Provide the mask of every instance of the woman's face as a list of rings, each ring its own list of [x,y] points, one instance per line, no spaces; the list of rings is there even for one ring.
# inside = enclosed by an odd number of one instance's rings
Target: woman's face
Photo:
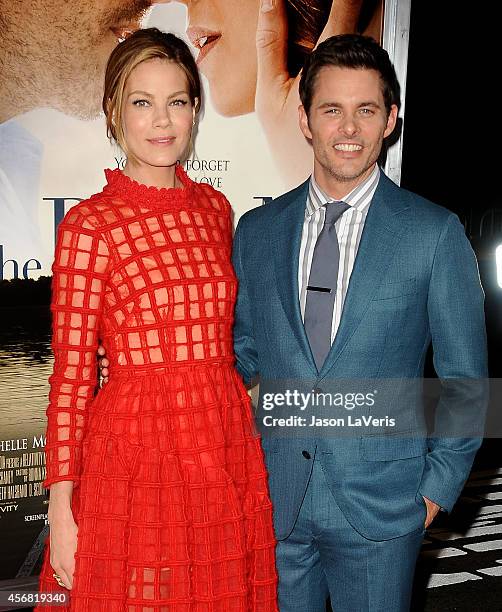
[[[259,0],[180,0],[188,8],[188,26],[187,33],[198,54],[197,62],[200,70],[208,79],[213,105],[219,114],[226,116],[234,116],[254,112],[255,103],[257,62],[255,40],[259,6]]]
[[[182,158],[189,145],[194,111],[189,95],[188,82],[184,71],[176,64],[167,60],[156,58],[141,63],[135,67],[128,78],[125,86],[121,117],[125,140],[128,149],[136,158],[135,164],[142,166],[165,167],[172,166]]]

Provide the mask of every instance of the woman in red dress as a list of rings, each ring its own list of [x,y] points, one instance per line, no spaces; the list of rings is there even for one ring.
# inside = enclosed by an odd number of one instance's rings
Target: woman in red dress
[[[196,64],[184,42],[172,35],[148,28],[137,32],[116,47],[108,62],[103,103],[109,132],[128,155],[124,170],[105,170],[107,183],[102,192],[72,207],[59,227],[53,270],[53,347],[55,358],[49,401],[46,452],[50,531],[40,581],[40,593],[63,591],[69,595],[68,609],[80,612],[272,612],[277,610],[272,511],[263,456],[246,389],[235,369],[232,342],[233,311],[237,287],[230,260],[232,227],[230,206],[223,195],[208,185],[191,182],[179,163],[189,147],[201,94]],[[112,367],[111,381],[96,396],[96,350],[101,339]]]

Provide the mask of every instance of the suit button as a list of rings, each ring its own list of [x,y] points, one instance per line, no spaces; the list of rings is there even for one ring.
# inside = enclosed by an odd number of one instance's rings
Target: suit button
[[[323,389],[318,387],[316,387],[311,391],[315,394],[313,395],[317,395],[323,393]]]
[[[302,451],[302,455],[303,455],[305,459],[310,459],[311,457],[310,453],[308,451],[304,450]]]

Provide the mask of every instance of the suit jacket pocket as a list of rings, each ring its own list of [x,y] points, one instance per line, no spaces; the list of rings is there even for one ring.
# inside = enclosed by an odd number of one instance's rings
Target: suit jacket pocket
[[[427,446],[426,439],[418,437],[414,438],[407,438],[400,436],[365,437],[361,438],[360,445],[360,456],[363,461],[391,461],[427,455]]]
[[[391,299],[412,294],[417,292],[417,283],[415,278],[410,278],[405,280],[389,283],[381,284],[373,299],[375,301]]]

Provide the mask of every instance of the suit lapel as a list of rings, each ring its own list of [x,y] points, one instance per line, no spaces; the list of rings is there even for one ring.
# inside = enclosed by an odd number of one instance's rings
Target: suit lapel
[[[320,373],[321,377],[325,376],[336,362],[348,341],[357,328],[375,293],[384,278],[401,235],[406,227],[402,214],[408,207],[399,196],[399,188],[382,173],[367,216],[356,259],[350,280],[339,327],[333,344]]]
[[[298,272],[298,262],[305,212],[309,181],[307,181],[287,195],[285,205],[275,218],[275,222],[271,232],[271,239],[276,243],[275,254],[275,271],[277,288],[284,310],[301,349],[305,357],[315,372],[317,371],[302,320],[299,299]]]

